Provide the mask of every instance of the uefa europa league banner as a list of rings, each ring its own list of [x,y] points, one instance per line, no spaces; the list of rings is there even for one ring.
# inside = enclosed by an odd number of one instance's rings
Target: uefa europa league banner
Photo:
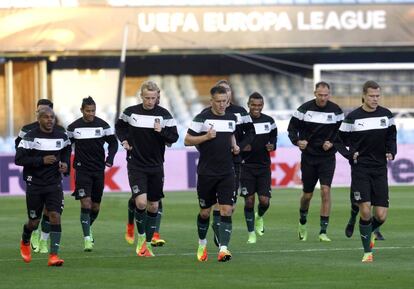
[[[165,183],[164,187],[165,191],[172,191],[195,190],[197,179],[197,172],[198,152],[194,150],[179,149],[181,150],[168,149],[166,153],[164,170],[165,176]],[[295,147],[289,148],[280,148],[275,152],[271,154],[272,158],[271,170],[272,172],[272,187],[289,187],[301,185],[300,160],[300,151]],[[390,185],[414,185],[414,145],[399,145],[397,158],[388,164],[388,179]],[[24,191],[25,185],[22,179],[22,167],[19,167],[14,164],[14,155],[6,155],[0,155],[0,196],[11,195],[23,195]],[[130,190],[128,183],[125,155],[125,151],[120,151],[116,156],[113,167],[105,169],[105,192],[129,192]],[[337,154],[336,170],[333,182],[333,186],[349,186],[350,182],[350,167],[347,161],[341,156]],[[72,170],[71,176],[64,179],[64,190],[70,192],[74,190],[74,179]]]
[[[414,5],[341,5],[242,6],[198,7],[130,7],[87,6],[64,8],[0,9],[0,52],[28,53],[55,52],[62,53],[73,52],[120,51],[125,24],[129,27],[128,51],[146,51],[158,53],[164,50],[192,50],[231,49],[330,47],[330,48],[376,46],[414,46]]]

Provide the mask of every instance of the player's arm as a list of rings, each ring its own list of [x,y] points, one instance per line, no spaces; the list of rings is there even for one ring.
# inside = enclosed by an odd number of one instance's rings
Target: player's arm
[[[238,144],[241,149],[245,148],[246,146],[251,144],[253,141],[255,137],[255,131],[253,123],[251,117],[247,112],[248,111],[244,111],[241,115],[242,121],[240,125],[242,129],[243,133],[243,137],[239,144]]]
[[[116,137],[113,132],[112,128],[108,125],[106,126],[108,127],[104,127],[104,132],[105,136],[104,139],[108,144],[108,155],[105,161],[105,165],[110,168],[113,164],[114,159],[116,152],[117,154],[118,146],[118,141]]]
[[[353,130],[354,123],[353,120],[349,119],[345,119],[341,124],[339,128],[338,132],[334,140],[334,146],[343,157],[349,160],[353,158],[354,151],[350,148],[350,144],[351,134]]]
[[[127,151],[131,150],[132,148],[128,142],[128,132],[129,120],[131,113],[127,111],[129,109],[125,109],[123,113],[119,116],[119,118],[115,124],[115,133],[122,145]]]
[[[210,129],[207,133],[199,134],[189,129],[185,137],[185,138],[184,142],[185,146],[195,146],[215,138],[216,136],[216,131],[212,128],[210,128]]]
[[[65,175],[63,176],[67,176],[70,175],[70,160],[72,148],[71,145],[69,138],[65,138],[67,139],[64,139],[64,146],[60,152],[60,158],[59,171]]]
[[[171,144],[176,142],[177,141],[179,136],[178,133],[177,129],[176,122],[172,117],[173,116],[169,115],[165,117],[163,121],[163,127],[159,133],[162,138],[163,138],[165,144],[166,143]]]
[[[396,144],[397,133],[396,128],[392,114],[389,117],[389,125],[387,129],[386,138],[386,148],[387,160],[391,160],[395,159],[395,156],[397,152],[397,142]]]
[[[266,144],[266,148],[268,151],[272,151],[276,150],[277,146],[277,140],[278,132],[276,124],[274,122],[271,124],[272,128],[271,132],[269,134],[269,141],[267,145]]]
[[[34,139],[32,138],[24,137],[20,142],[18,147],[16,151],[15,160],[15,164],[19,166],[23,166],[40,167],[44,162],[43,158],[40,156],[31,156],[30,153],[31,149],[32,151]]]
[[[291,141],[293,145],[298,146],[302,149],[306,140],[302,139],[301,138],[301,131],[304,124],[303,118],[304,119],[305,110],[300,107],[294,112],[294,113],[290,120],[287,131],[288,131],[288,136]]]

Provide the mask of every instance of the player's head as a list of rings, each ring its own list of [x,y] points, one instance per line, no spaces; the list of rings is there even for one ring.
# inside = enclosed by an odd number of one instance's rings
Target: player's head
[[[231,101],[233,96],[233,91],[232,87],[228,81],[224,79],[220,80],[214,85],[216,86],[220,86],[225,88],[228,96],[228,103],[229,105]]]
[[[52,108],[53,110],[53,103],[48,99],[39,99],[37,103],[36,110],[36,114],[38,113],[39,109],[46,107]]]
[[[264,105],[264,101],[263,97],[260,93],[256,92],[253,92],[249,97],[248,102],[247,104],[249,109],[249,113],[252,117],[256,118],[260,117],[262,109],[263,109]]]
[[[379,103],[380,95],[380,87],[378,83],[374,81],[370,80],[366,82],[365,82],[363,86],[363,95],[362,97],[363,107],[368,110],[374,110],[378,107]]]
[[[212,108],[212,112],[217,115],[224,115],[225,113],[226,108],[228,105],[228,95],[226,89],[222,86],[213,86],[210,91],[211,96],[210,103]]]
[[[160,99],[160,90],[158,86],[154,81],[150,80],[143,82],[140,89],[140,97],[141,97],[144,109],[148,110],[152,109],[159,103]]]
[[[37,118],[41,130],[46,132],[50,132],[52,131],[55,124],[55,115],[53,109],[48,106],[46,106],[39,109],[38,108],[37,114]]]
[[[92,97],[90,96],[86,97],[88,98],[83,98],[81,108],[80,110],[83,116],[83,120],[86,122],[91,122],[94,120],[96,113],[96,104]]]
[[[330,86],[327,82],[321,81],[317,83],[316,82],[314,94],[316,103],[319,107],[325,107],[330,97]]]

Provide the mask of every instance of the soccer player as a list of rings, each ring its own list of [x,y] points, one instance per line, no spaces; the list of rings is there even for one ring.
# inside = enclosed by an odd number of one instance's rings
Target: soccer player
[[[35,253],[48,253],[48,246],[47,242],[49,238],[50,228],[50,223],[46,208],[45,210],[44,208],[43,213],[41,220],[41,230],[37,229],[32,232],[30,243],[32,248]],[[20,142],[27,133],[31,130],[39,127],[39,123],[36,119],[36,121],[29,124],[23,126],[20,131],[15,141],[15,146],[16,152]],[[48,107],[53,108],[53,104],[50,100],[46,99],[39,99],[37,103],[37,107],[36,114],[41,108]],[[61,126],[57,124],[57,121],[55,121],[55,128],[65,133],[65,129]]]
[[[211,108],[203,111],[194,118],[184,140],[186,146],[197,146],[200,154],[197,170],[198,177],[197,182],[197,189],[200,211],[197,217],[197,224],[199,240],[199,244],[197,252],[197,257],[199,261],[207,261],[208,257],[207,250],[207,242],[206,237],[209,225],[210,214],[212,206],[218,202],[220,210],[219,241],[220,247],[218,257],[218,261],[223,262],[229,261],[232,256],[228,248],[229,243],[232,230],[232,220],[233,206],[235,194],[234,171],[233,154],[238,154],[240,150],[236,143],[234,135],[236,129],[237,117],[232,113],[227,113],[226,109],[228,98],[226,89],[220,86],[215,86],[210,90],[211,96]]]
[[[113,131],[109,124],[95,115],[96,111],[96,104],[92,97],[83,98],[80,110],[83,116],[71,123],[67,128],[68,137],[75,148],[75,154],[73,166],[76,172],[75,179],[75,190],[73,194],[76,200],[80,200],[81,209],[80,214],[80,220],[84,238],[84,251],[92,251],[94,243],[91,232],[91,227],[98,215],[100,210],[100,205],[102,198],[104,186],[104,173],[105,167],[111,167],[118,148],[118,143]],[[105,159],[104,143],[108,143],[108,154]]]
[[[164,176],[163,167],[165,148],[166,143],[172,144],[178,140],[178,136],[176,122],[168,111],[157,104],[158,93],[159,89],[156,83],[152,81],[146,81],[141,85],[140,94],[143,103],[126,108],[115,125],[116,130],[116,134],[127,152],[127,165],[129,182],[132,192],[132,196],[135,201],[135,217],[138,233],[138,239],[136,251],[139,256],[151,257],[154,256],[151,246],[151,242],[155,228],[160,200],[163,196],[163,184]]]
[[[53,110],[49,107],[45,107],[38,110],[38,117],[39,127],[33,129],[26,134],[20,142],[16,153],[15,160],[16,165],[23,166],[23,177],[26,183],[26,200],[28,220],[23,229],[22,239],[20,243],[20,252],[24,262],[29,263],[31,260],[31,254],[30,239],[33,230],[37,229],[43,208],[47,208],[50,221],[50,253],[48,261],[48,266],[61,266],[64,261],[58,257],[58,253],[61,235],[61,223],[60,216],[63,208],[62,173],[67,173],[70,159],[70,142],[66,134],[54,127],[55,123],[55,116]]]
[[[259,93],[255,92],[249,96],[248,105],[250,115],[253,121],[256,135],[252,143],[244,148],[241,154],[243,160],[241,166],[241,195],[245,200],[244,212],[248,233],[248,239],[247,243],[251,244],[256,243],[256,233],[261,237],[264,233],[264,225],[263,216],[270,206],[269,201],[271,197],[271,173],[270,166],[271,162],[269,152],[276,150],[277,136],[277,128],[275,122],[272,117],[262,113],[264,105],[264,99]],[[255,193],[257,193],[259,198],[258,211],[255,215],[254,209],[255,198]]]
[[[134,232],[134,228],[135,226],[134,221],[135,203],[132,197],[128,201],[128,222],[126,227],[125,240],[130,244],[134,244],[135,235]],[[156,227],[151,241],[151,245],[155,247],[162,246],[167,242],[163,239],[162,239],[159,232],[160,230],[161,221],[163,213],[163,206],[162,199],[160,199],[159,204],[156,223]],[[158,92],[158,96],[156,104],[159,105],[160,103],[160,90],[157,85]],[[169,148],[173,144],[166,143]],[[164,193],[161,197],[164,198]],[[156,85],[156,83],[153,84]]]
[[[360,213],[359,228],[364,251],[362,262],[368,263],[373,261],[372,247],[374,246],[375,238],[373,232],[385,222],[389,205],[389,192],[387,174],[387,161],[393,160],[397,152],[396,137],[396,127],[394,123],[393,115],[390,110],[379,105],[380,95],[380,86],[374,81],[367,81],[363,86],[363,102],[362,106],[349,113],[341,125],[339,131],[339,135],[337,147],[339,152],[348,159],[351,166],[351,186],[350,190],[353,197],[353,201],[358,203]],[[372,208],[374,212],[372,218]]]
[[[315,85],[314,99],[304,103],[294,113],[290,121],[288,128],[288,135],[293,145],[298,146],[301,151],[301,168],[303,187],[303,191],[300,202],[300,217],[298,229],[299,240],[303,241],[307,241],[307,217],[310,204],[317,181],[319,180],[321,188],[320,229],[319,236],[319,240],[323,242],[330,242],[331,240],[327,235],[327,230],[331,206],[330,189],[334,173],[336,161],[335,156],[336,150],[333,145],[339,127],[344,117],[343,113],[339,106],[329,100],[330,96],[330,87],[328,83],[324,82],[320,82]]]
[[[233,90],[230,84],[227,80],[219,80],[216,84],[216,86],[221,86],[226,90],[228,98],[228,103],[226,109],[226,113],[230,113],[234,114],[237,118],[235,136],[237,144],[240,149],[244,148],[254,140],[255,134],[254,127],[250,116],[247,111],[243,107],[236,105],[232,103],[233,94]],[[238,153],[237,155],[233,155],[233,159],[235,172],[235,191],[236,193],[233,206],[233,210],[235,209],[235,205],[237,201],[237,196],[239,188],[240,182],[240,175],[241,157]],[[212,226],[214,233],[214,241],[217,247],[219,246],[218,237],[219,232],[220,218],[220,211],[217,203],[213,211],[213,221]]]

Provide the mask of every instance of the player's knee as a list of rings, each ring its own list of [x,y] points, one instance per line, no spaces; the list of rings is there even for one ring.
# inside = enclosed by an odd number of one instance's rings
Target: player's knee
[[[208,219],[210,216],[210,209],[201,209],[199,213],[200,217],[203,219]]]
[[[245,197],[245,208],[253,208],[254,206],[254,198],[253,198],[249,196]]]
[[[50,211],[49,214],[50,223],[53,224],[60,224],[60,214],[58,212],[54,211]]]
[[[152,213],[157,213],[158,211],[158,202],[148,202],[148,205],[147,210]]]

